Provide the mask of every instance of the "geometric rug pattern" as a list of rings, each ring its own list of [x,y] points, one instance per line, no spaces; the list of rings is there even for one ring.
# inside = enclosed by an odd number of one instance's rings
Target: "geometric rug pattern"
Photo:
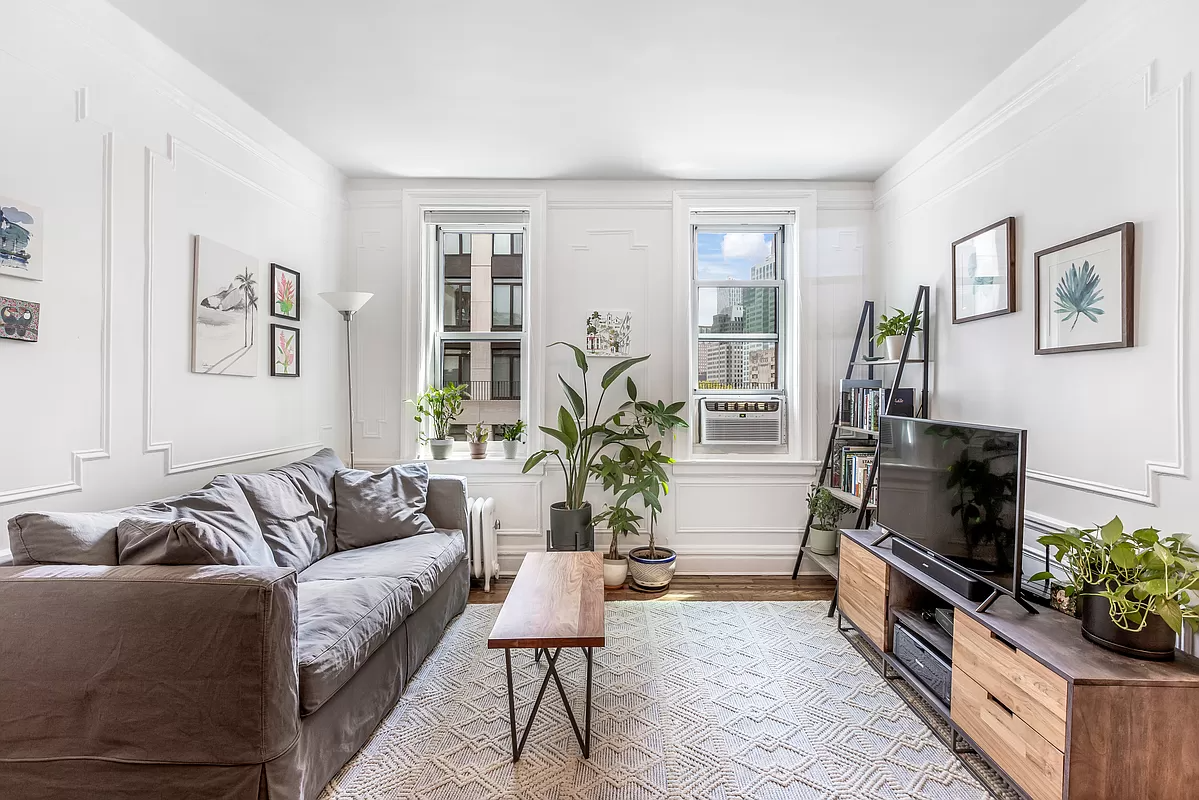
[[[606,603],[606,647],[595,650],[591,758],[583,759],[554,686],[549,686],[519,763],[511,762],[503,650],[487,651],[486,640],[500,606],[471,604],[453,624],[369,742],[326,788],[321,800],[759,800],[984,800],[992,796],[862,658],[825,615],[827,602],[625,602]],[[547,667],[528,651],[512,651],[518,722],[522,730]],[[582,725],[584,661],[580,650],[563,651],[557,665]]]

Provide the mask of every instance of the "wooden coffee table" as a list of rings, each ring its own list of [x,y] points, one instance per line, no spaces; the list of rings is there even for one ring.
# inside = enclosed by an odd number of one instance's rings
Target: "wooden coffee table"
[[[584,758],[589,758],[591,724],[593,648],[604,646],[604,597],[602,552],[532,552],[525,557],[488,639],[488,649],[505,649],[513,762],[518,761],[551,678],[555,682]],[[518,648],[533,648],[535,660],[545,652],[548,669],[518,744],[511,651]],[[562,648],[580,647],[586,660],[585,715],[584,727],[581,731],[555,666]]]

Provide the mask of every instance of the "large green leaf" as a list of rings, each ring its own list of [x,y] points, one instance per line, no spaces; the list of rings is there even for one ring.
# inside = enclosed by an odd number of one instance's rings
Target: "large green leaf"
[[[1112,547],[1109,555],[1113,563],[1118,567],[1122,569],[1129,570],[1135,568],[1138,563],[1137,554],[1131,545],[1126,542],[1122,542]]]
[[[579,444],[579,430],[575,420],[570,414],[565,407],[560,407],[558,414],[558,425],[563,434],[567,437],[568,447],[572,450]]]
[[[636,384],[631,377],[628,377],[626,381],[626,391],[628,395],[630,403],[636,402],[638,392]]]
[[[1172,599],[1163,598],[1157,605],[1156,612],[1170,627],[1176,634],[1180,634],[1182,627],[1182,610],[1178,603]]]
[[[588,371],[588,363],[585,353],[575,345],[565,342],[558,341],[549,346],[563,345],[571,349],[574,353],[577,366],[585,375]]]
[[[1105,544],[1112,545],[1119,541],[1123,534],[1123,524],[1119,517],[1117,516],[1100,528],[1100,535],[1102,540]]]
[[[584,401],[580,394],[559,374],[558,379],[564,392],[570,401],[575,417],[581,419],[586,416],[586,409]]]
[[[613,382],[634,365],[645,361],[651,356],[647,355],[639,357],[627,359],[611,367],[604,375],[601,381],[601,387],[606,390]]]
[[[559,441],[568,448],[568,454],[574,450],[575,445],[573,445],[565,432],[546,426],[538,426],[541,431]]]
[[[551,451],[543,450],[533,454],[527,459],[522,470],[522,473],[526,473],[535,466],[551,454]]]

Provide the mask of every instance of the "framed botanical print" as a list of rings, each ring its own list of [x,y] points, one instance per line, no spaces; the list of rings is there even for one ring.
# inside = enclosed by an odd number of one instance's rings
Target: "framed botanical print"
[[[1016,278],[1015,217],[1009,217],[952,243],[953,324],[956,324],[1013,313],[1016,305]]]
[[[1128,222],[1035,253],[1036,311],[1036,355],[1129,347],[1133,346],[1134,316],[1134,223]]]
[[[300,276],[298,272],[278,264],[271,263],[271,287],[272,291],[271,316],[297,321],[300,319],[299,297],[300,293]]]
[[[271,336],[272,358],[270,374],[276,377],[300,377],[300,329],[293,327],[272,323],[270,327]]]

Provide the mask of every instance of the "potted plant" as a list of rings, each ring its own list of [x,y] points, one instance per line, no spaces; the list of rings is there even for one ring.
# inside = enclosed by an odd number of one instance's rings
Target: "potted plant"
[[[663,465],[673,463],[673,459],[663,452],[661,439],[669,430],[688,425],[677,413],[686,405],[682,401],[668,405],[663,402],[639,401],[636,383],[628,377],[625,388],[630,399],[609,419],[607,442],[614,445],[613,456],[602,454],[593,471],[607,491],[611,492],[613,500],[595,520],[607,522],[612,534],[611,544],[604,561],[605,586],[620,586],[624,581],[626,572],[631,573],[635,584],[644,589],[659,590],[669,585],[675,571],[677,555],[672,549],[656,546],[654,532],[657,516],[661,509],[661,496],[669,491],[669,479]],[[618,536],[638,533],[644,518],[628,507],[633,500],[638,500],[649,513],[649,541],[647,547],[633,548],[627,561],[619,555]]]
[[[515,424],[507,424],[500,426],[500,432],[505,459],[515,459],[517,454],[517,449],[519,444],[524,441],[524,437],[526,430],[526,423],[522,420],[518,419]]]
[[[1191,548],[1183,535],[1160,536],[1160,531],[1150,527],[1128,532],[1118,516],[1103,526],[1085,530],[1070,528],[1063,532],[1040,537],[1038,541],[1056,550],[1056,557],[1068,575],[1067,595],[1080,598],[1083,635],[1092,642],[1120,653],[1142,659],[1167,660],[1174,658],[1174,644],[1184,625],[1199,633],[1199,610],[1191,605],[1191,591],[1199,582],[1199,552]],[[1049,580],[1054,577],[1049,571],[1033,575],[1032,580]]]
[[[414,419],[419,423],[428,420],[432,422],[434,436],[430,438],[425,431],[421,430],[420,437],[421,443],[428,443],[434,460],[443,460],[448,458],[454,444],[449,432],[451,424],[461,413],[463,400],[468,398],[466,385],[451,384],[441,387],[429,387],[416,401],[408,400],[416,409]]]
[[[837,549],[838,539],[838,527],[841,518],[851,507],[837,498],[824,486],[811,488],[807,498],[808,507],[813,519],[808,538],[808,548],[814,553],[824,555],[834,555]]]
[[[887,358],[893,360],[897,360],[902,356],[903,343],[912,320],[911,315],[895,307],[895,314],[889,317],[885,314],[881,315],[876,330],[876,344],[880,346],[885,345]],[[917,333],[921,331],[920,323],[917,319],[912,333]]]
[[[473,428],[468,428],[467,433],[467,438],[470,455],[472,459],[478,460],[486,458],[487,446],[490,433],[490,427],[480,420]]]
[[[574,353],[576,365],[582,374],[582,392],[578,391],[559,374],[559,382],[568,401],[568,406],[560,406],[557,415],[557,427],[539,426],[540,430],[559,443],[559,447],[543,449],[529,456],[522,471],[527,472],[550,455],[557,459],[565,475],[565,499],[550,506],[551,541],[554,548],[575,549],[582,543],[593,541],[592,508],[584,496],[589,476],[603,449],[610,444],[607,420],[600,420],[601,408],[608,389],[626,370],[650,357],[646,356],[622,360],[607,370],[600,381],[601,392],[595,406],[591,405],[587,376],[589,365],[585,353],[579,348],[564,342],[557,342],[549,346],[566,346]]]

